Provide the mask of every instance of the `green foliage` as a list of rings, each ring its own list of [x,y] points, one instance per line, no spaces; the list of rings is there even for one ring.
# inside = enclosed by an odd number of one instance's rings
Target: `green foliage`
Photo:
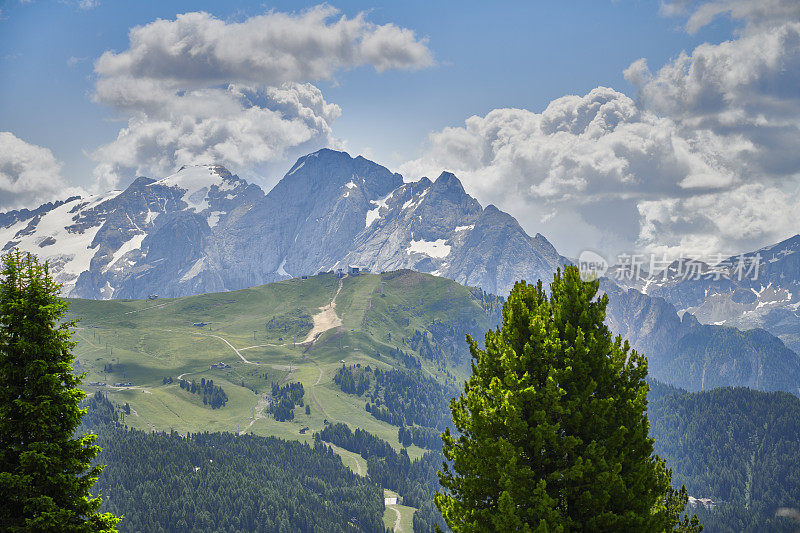
[[[435,449],[441,449],[441,435],[438,429],[418,426],[408,426],[410,427],[401,426],[398,431],[398,440],[404,446],[416,445],[422,448]]]
[[[103,508],[126,515],[121,531],[168,531],[337,532],[383,532],[383,495],[379,488],[367,480],[352,473],[328,447],[311,447],[306,444],[265,437],[224,433],[204,433],[187,435],[127,431],[121,428],[108,427],[101,430],[99,440],[104,448],[100,458],[108,465],[97,484],[106,496]]]
[[[443,527],[443,520],[433,503],[434,496],[439,486],[436,472],[444,457],[440,451],[428,451],[420,458],[412,461],[404,449],[398,453],[385,441],[359,428],[354,432],[345,424],[338,423],[327,426],[323,431],[314,434],[315,442],[326,441],[361,455],[367,460],[368,475],[379,486],[393,490],[401,495],[405,505],[419,508],[414,517],[414,532],[432,532],[436,524]]]
[[[720,532],[794,531],[798,526],[787,519],[775,518],[777,508],[800,508],[800,399],[785,392],[767,393],[744,388],[727,388],[690,393],[673,388],[671,393],[649,395],[649,412],[656,451],[673,469],[674,483],[685,485],[691,495],[698,498],[711,498],[717,505],[712,509],[697,508],[697,512],[707,531]],[[665,388],[654,384],[654,391]]]
[[[269,410],[277,421],[294,420],[294,409],[295,405],[303,406],[304,389],[303,384],[299,382],[295,382],[282,386],[274,385],[272,389],[272,402],[270,403]]]
[[[376,405],[371,412],[377,418],[398,426],[414,424],[442,429],[450,422],[447,413],[448,399],[452,397],[455,391],[444,386],[434,379],[418,371],[407,371],[392,369],[384,371],[376,368],[374,372],[376,383],[376,392],[373,396]]]
[[[203,397],[203,405],[208,405],[213,409],[223,408],[229,399],[221,386],[215,386],[213,380],[206,381],[205,378],[201,378],[199,385],[195,380],[190,381],[184,380],[179,380],[179,386],[193,394],[197,394]],[[166,382],[166,377],[164,381]]]
[[[333,382],[338,385],[341,390],[348,394],[355,394],[359,396],[363,395],[370,388],[371,380],[370,376],[371,372],[366,369],[362,369],[359,363],[358,367],[352,365],[348,366],[342,365],[333,378]]]
[[[70,329],[75,323],[63,321],[68,305],[57,297],[60,287],[50,276],[47,265],[41,265],[34,256],[13,252],[2,258],[3,267],[0,282],[0,494],[0,528],[4,531],[114,531],[119,518],[107,513],[97,513],[102,501],[89,493],[103,467],[90,465],[99,451],[94,435],[73,437],[83,413],[78,404],[86,396],[78,387],[82,378],[72,373],[73,350]]]
[[[445,492],[436,495],[436,504],[453,531],[660,531],[698,528],[696,521],[679,520],[687,499],[686,491],[673,491],[670,486],[670,472],[653,452],[653,440],[648,437],[646,359],[619,338],[614,339],[604,322],[607,296],[596,298],[598,282],[583,282],[576,267],[569,267],[556,274],[548,295],[540,282],[535,286],[517,282],[504,308],[501,328],[487,333],[483,351],[470,336],[473,375],[467,381],[464,394],[450,404],[457,436],[446,429],[443,436],[444,454],[453,464],[444,464],[439,477]]]

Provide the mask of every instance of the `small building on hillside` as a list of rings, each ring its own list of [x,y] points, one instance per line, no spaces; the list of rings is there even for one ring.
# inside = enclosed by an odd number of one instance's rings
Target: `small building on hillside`
[[[352,265],[348,267],[348,274],[352,276],[358,276],[360,272],[360,267],[354,266],[352,266]]]
[[[210,365],[210,369],[224,369],[231,368],[230,365],[229,365],[224,362],[220,362]]]

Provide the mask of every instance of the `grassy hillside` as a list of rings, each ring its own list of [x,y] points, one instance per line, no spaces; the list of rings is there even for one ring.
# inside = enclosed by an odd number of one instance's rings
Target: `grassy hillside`
[[[200,431],[235,431],[307,441],[328,422],[343,422],[373,433],[399,449],[397,427],[376,419],[366,411],[364,398],[342,392],[331,380],[343,363],[384,369],[404,368],[404,363],[390,353],[397,349],[420,360],[422,372],[448,387],[464,380],[467,371],[468,352],[463,336],[469,332],[478,338],[498,321],[501,302],[495,297],[445,279],[410,271],[340,278],[332,274],[289,280],[244,290],[171,299],[94,301],[70,299],[70,317],[80,320],[76,332],[78,369],[88,373],[83,386],[90,392],[103,389],[114,403],[131,407],[123,423],[134,428],[172,430],[182,433]],[[305,388],[304,405],[294,408],[295,419],[279,423],[268,413],[273,385],[301,382]],[[223,408],[215,409],[203,404],[202,394],[193,394],[178,385],[179,378],[189,381],[213,380],[229,398]],[[308,339],[318,314],[333,301],[334,315],[342,324],[327,330],[312,341]],[[411,445],[408,453],[413,457],[421,455],[421,449]],[[221,361],[225,368],[210,368]]]

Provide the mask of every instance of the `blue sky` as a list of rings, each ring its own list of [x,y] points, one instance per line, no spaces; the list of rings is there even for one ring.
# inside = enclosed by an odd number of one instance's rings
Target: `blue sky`
[[[600,84],[632,93],[621,72],[635,60],[646,56],[655,66],[705,40],[720,41],[730,34],[724,20],[694,36],[681,30],[676,20],[659,16],[657,2],[602,2],[594,1],[574,2],[464,2],[337,2],[332,4],[350,17],[364,10],[375,23],[394,22],[428,38],[437,66],[415,71],[387,71],[379,74],[367,66],[337,74],[335,80],[319,84],[327,99],[343,108],[334,130],[354,154],[370,148],[376,161],[392,166],[415,157],[429,132],[462,122],[467,117],[501,107],[518,107],[541,111],[550,101],[565,94],[583,94]],[[104,2],[91,9],[79,9],[75,3],[44,1],[21,3],[11,0],[3,3],[4,20],[0,21],[0,68],[3,74],[0,88],[0,130],[12,131],[27,141],[50,148],[65,165],[64,174],[70,183],[91,186],[93,162],[83,155],[115,137],[120,127],[113,110],[92,102],[93,63],[104,51],[127,49],[129,28],[161,18],[172,19],[179,13],[204,10],[222,19],[239,20],[268,10],[293,11],[319,3],[273,2]]]
[[[679,109],[664,86],[675,82],[685,91],[687,83],[659,70],[663,67],[686,71],[706,45],[713,57],[730,52],[724,42],[742,43],[755,32],[793,31],[796,17],[790,2],[768,1],[781,16],[766,16],[746,0],[651,2],[624,0],[591,2],[335,2],[328,24],[343,16],[352,21],[361,13],[371,28],[389,24],[415,32],[412,45],[424,46],[433,62],[411,60],[378,73],[373,59],[333,68],[330,76],[312,76],[289,81],[313,84],[327,103],[339,108],[322,114],[308,141],[276,147],[276,155],[255,160],[239,158],[233,169],[269,188],[303,149],[326,144],[362,154],[412,177],[453,169],[484,205],[491,202],[512,212],[530,233],[541,231],[569,254],[590,246],[607,251],[638,248],[660,251],[731,249],[758,244],[793,232],[759,215],[747,239],[733,242],[717,220],[699,220],[694,230],[680,229],[702,206],[715,204],[710,192],[731,203],[742,197],[795,192],[794,171],[763,169],[753,162],[754,149],[718,157],[719,146],[731,146],[730,130],[689,120],[710,111]],[[27,143],[50,151],[59,173],[58,186],[95,190],[110,186],[124,187],[138,173],[155,174],[168,171],[172,154],[124,162],[114,141],[132,118],[151,111],[123,106],[115,96],[95,98],[98,80],[117,76],[97,71],[96,60],[108,50],[121,55],[130,49],[129,30],[162,19],[173,22],[179,14],[204,11],[226,24],[240,23],[269,12],[296,14],[319,4],[291,2],[144,2],[9,0],[0,3],[0,129]],[[565,169],[581,167],[586,161],[574,161],[566,166],[502,160],[499,152],[485,156],[493,161],[469,165],[454,161],[451,135],[481,135],[464,124],[471,115],[489,119],[491,111],[512,108],[528,111],[522,118],[492,117],[497,120],[536,121],[550,104],[585,106],[589,100],[613,104],[624,119],[653,128],[646,138],[679,138],[693,155],[674,169],[650,179],[647,168],[661,169],[683,154],[682,144],[662,160],[650,147],[628,156],[611,147],[626,169],[617,179],[625,187],[607,184],[606,155],[589,154],[593,146],[623,142],[607,136],[565,146],[565,150],[583,150],[599,167],[564,178]],[[31,206],[45,198],[19,186],[6,189],[0,208]],[[563,154],[530,155],[540,148],[539,140],[531,138],[508,151],[563,162]],[[742,94],[745,76],[731,82],[730,94]],[[97,170],[103,158],[114,158],[113,172]],[[623,110],[632,105],[649,116],[641,119]],[[750,141],[749,133],[739,127],[734,141]],[[695,24],[709,8],[720,5],[724,8]],[[591,93],[597,87],[612,87],[614,95]],[[258,107],[271,109],[270,97],[260,96]],[[648,66],[623,72],[644,57]],[[785,97],[793,113],[798,100],[792,95]],[[751,112],[753,100],[744,98],[741,108]],[[228,80],[216,80],[207,87],[222,88]],[[558,100],[576,94],[584,103]],[[679,212],[674,203],[692,210],[693,215]],[[796,50],[788,48],[783,56],[793,60]],[[745,185],[762,187],[756,192],[740,189]],[[169,90],[189,91],[178,82]],[[752,138],[761,140],[765,131],[758,129]],[[690,63],[680,63],[684,51]],[[114,145],[100,154],[98,147]],[[570,194],[570,186],[583,194]],[[625,189],[632,182],[642,186]]]

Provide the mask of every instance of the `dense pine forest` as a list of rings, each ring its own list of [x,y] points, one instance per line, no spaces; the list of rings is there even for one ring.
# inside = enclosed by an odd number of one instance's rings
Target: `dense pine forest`
[[[798,524],[774,516],[780,508],[800,508],[800,399],[787,393],[767,393],[745,388],[722,388],[704,392],[690,393],[655,383],[650,394],[649,418],[656,451],[673,470],[673,483],[678,486],[685,485],[692,497],[713,499],[715,506],[712,510],[701,506],[695,509],[707,532],[772,531],[797,531]]]
[[[383,532],[383,491],[369,479],[358,476],[342,464],[341,458],[324,445],[315,446],[272,438],[224,433],[177,434],[149,433],[127,429],[115,423],[117,416],[115,407],[99,393],[89,400],[89,409],[81,429],[86,432],[92,425],[99,434],[98,443],[103,449],[97,461],[107,465],[93,491],[103,495],[103,509],[126,517],[120,524],[120,531],[190,531],[337,532],[356,531]]]
[[[444,386],[434,379],[425,375],[419,369],[399,370],[395,369],[385,370],[358,365],[343,365],[334,376],[334,382],[343,392],[365,397],[367,401],[365,408],[376,418],[396,426],[418,426],[429,429],[436,428],[440,431],[449,424],[450,416],[448,409],[449,399],[455,394],[454,390]],[[429,442],[427,435],[431,432],[426,432],[426,437],[417,436],[419,442]],[[397,350],[396,354],[403,356],[402,351]],[[418,429],[417,435],[421,435]]]
[[[432,532],[436,523],[443,529],[445,524],[433,503],[434,494],[440,489],[437,473],[445,459],[440,450],[428,451],[419,459],[411,460],[404,448],[398,453],[386,442],[358,428],[354,433],[346,424],[337,423],[327,427],[321,432],[315,434],[315,442],[326,441],[361,455],[367,460],[368,476],[381,486],[395,491],[401,495],[405,504],[419,509],[413,517],[414,532]]]
[[[432,449],[413,461],[404,450],[396,452],[389,443],[361,429],[352,430],[344,424],[331,424],[315,435],[315,446],[269,438],[206,433],[187,436],[129,431],[120,425],[123,407],[116,407],[98,392],[86,402],[89,408],[79,432],[97,431],[103,451],[98,460],[108,465],[94,489],[104,494],[104,510],[126,515],[120,530],[273,531],[382,531],[383,506],[381,488],[392,489],[402,495],[404,504],[418,509],[413,519],[415,532],[433,532],[434,523],[444,524],[432,500],[439,487],[436,473],[444,459],[439,445],[424,428],[401,426],[398,430],[401,442],[415,441],[423,431]],[[651,381],[649,416],[657,452],[673,470],[673,485],[685,485],[692,497],[713,499],[715,508],[694,507],[707,532],[764,531],[794,531],[797,525],[774,514],[782,507],[800,508],[800,399],[785,393],[766,393],[743,388],[729,388],[693,393]],[[326,441],[361,455],[367,460],[368,477],[355,476],[325,445]],[[276,387],[276,395],[299,400],[299,387]],[[367,370],[352,368],[354,375]]]

